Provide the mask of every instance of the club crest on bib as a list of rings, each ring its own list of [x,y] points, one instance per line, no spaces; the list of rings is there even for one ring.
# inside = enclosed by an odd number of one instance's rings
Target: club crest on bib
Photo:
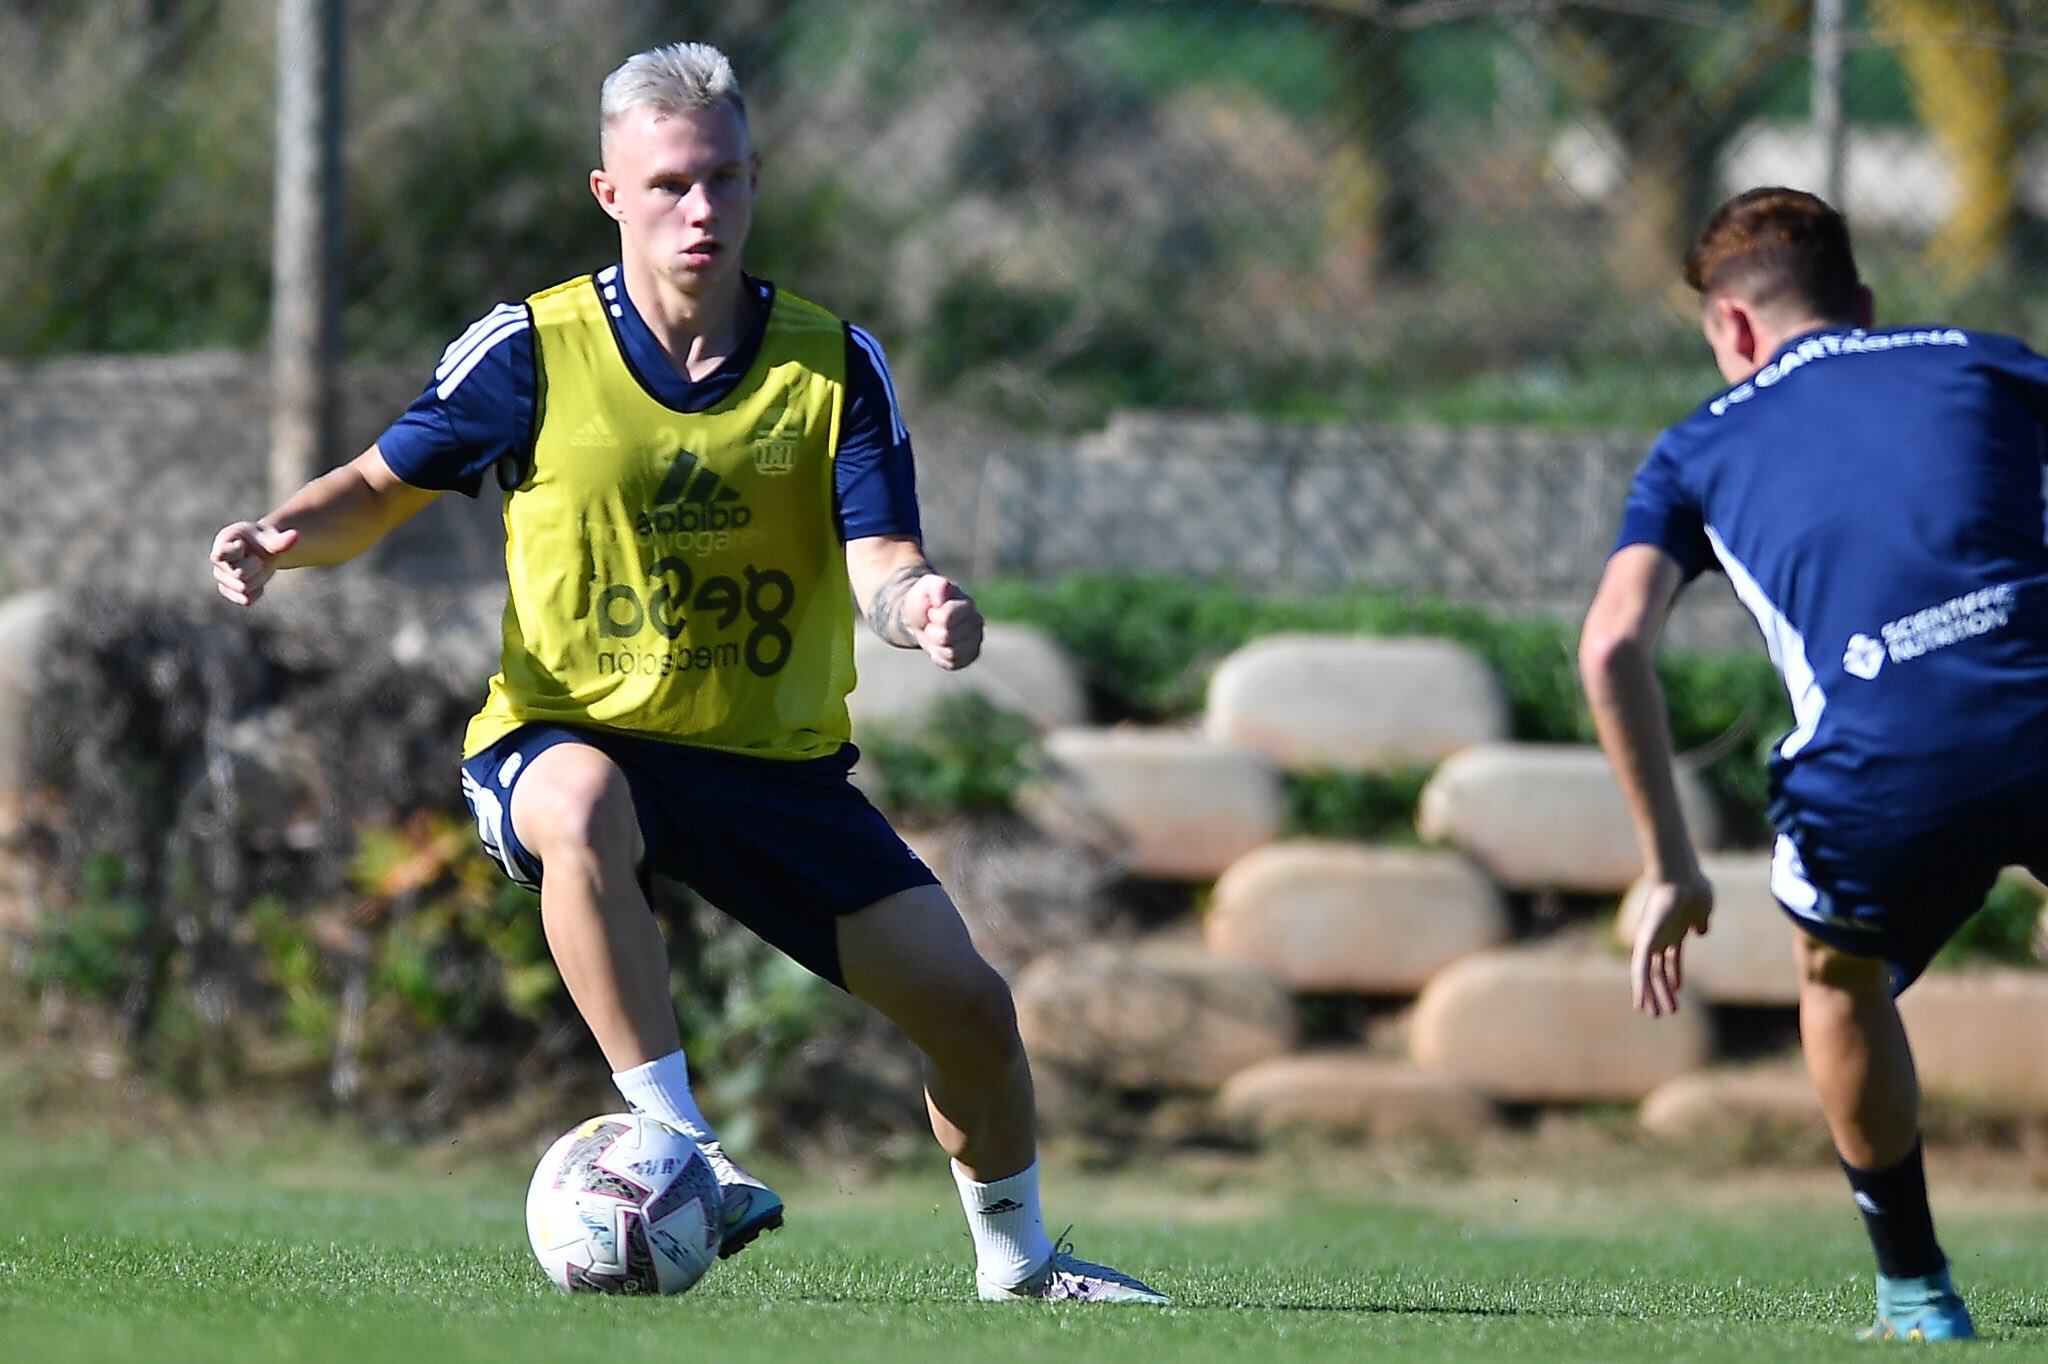
[[[752,442],[753,464],[758,473],[771,476],[787,474],[795,468],[801,443],[802,429],[801,414],[785,401],[768,412],[757,429]]]

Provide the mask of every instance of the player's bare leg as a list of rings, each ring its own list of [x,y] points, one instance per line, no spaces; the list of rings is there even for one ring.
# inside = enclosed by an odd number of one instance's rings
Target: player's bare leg
[[[972,1179],[985,1182],[1015,1175],[1035,1160],[1035,1115],[1031,1077],[1008,984],[976,951],[950,898],[938,886],[922,886],[893,895],[838,922],[841,969],[849,991],[887,1016],[925,1056],[927,1104],[936,1138]]]
[[[1805,1057],[1838,1153],[1852,1165],[1868,1169],[1889,1167],[1908,1157],[1917,1142],[1919,1125],[1917,1076],[1906,1036],[1893,999],[1889,964],[1874,958],[1850,956],[1799,934],[1800,1026]]]
[[[626,779],[613,760],[589,745],[561,742],[536,755],[513,789],[510,817],[519,839],[542,863],[541,895],[544,932],[562,979],[614,1072],[614,1080],[633,1107],[677,1128],[697,1142],[719,1180],[725,1200],[723,1256],[734,1253],[783,1221],[783,1202],[764,1183],[730,1160],[693,1098],[670,989],[667,948],[637,876],[645,848]]]
[[[564,983],[613,1070],[626,1071],[679,1049],[680,1039],[669,984],[666,945],[635,875],[642,856],[641,837],[625,778],[610,758],[588,745],[563,742],[537,755],[515,785],[510,813],[516,835],[542,862],[542,918],[548,944]]]
[[[927,1105],[935,1137],[949,1154],[977,1252],[977,1284],[984,1299],[1037,1298],[1163,1303],[1168,1299],[1128,1275],[1078,1259],[1052,1243],[1045,1233],[1038,1197],[1034,1098],[1031,1077],[1008,984],[976,951],[954,905],[941,887],[929,885],[899,892],[838,921],[840,968],[850,991],[888,1017],[925,1056]]]
[[[1892,995],[1890,964],[1874,958],[1849,955],[1800,934],[1797,948],[1801,979],[1800,1020],[1803,1049],[1831,1134],[1879,1257],[1878,1318],[1871,1334],[1935,1339],[1965,1337],[1973,1333],[1968,1312],[1949,1279],[1929,1213],[1919,1140],[1919,1093],[1911,1050]]]

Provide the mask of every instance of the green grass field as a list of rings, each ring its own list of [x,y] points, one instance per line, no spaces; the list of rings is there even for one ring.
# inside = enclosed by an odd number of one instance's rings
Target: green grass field
[[[877,1180],[816,1170],[792,1180],[792,1223],[676,1300],[572,1299],[545,1285],[529,1259],[520,1222],[521,1170],[503,1161],[454,1163],[453,1153],[385,1152],[327,1138],[272,1142],[244,1160],[135,1150],[97,1140],[6,1132],[0,1138],[0,1360],[9,1361],[528,1361],[635,1357],[679,1361],[984,1359],[1196,1361],[1533,1358],[1824,1359],[1868,1354],[1851,1336],[1869,1310],[1866,1253],[1852,1215],[1817,1164],[1790,1180],[1726,1169],[1709,1180],[1660,1177],[1643,1157],[1605,1187],[1557,1170],[1307,1177],[1269,1163],[1237,1171],[1223,1164],[1050,1179],[1052,1216],[1075,1218],[1081,1252],[1144,1271],[1180,1299],[1170,1310],[985,1306],[972,1301],[965,1238],[943,1169]],[[2048,1205],[2039,1191],[1978,1189],[1945,1222],[1945,1236],[1992,1349],[2004,1355],[2048,1356]]]

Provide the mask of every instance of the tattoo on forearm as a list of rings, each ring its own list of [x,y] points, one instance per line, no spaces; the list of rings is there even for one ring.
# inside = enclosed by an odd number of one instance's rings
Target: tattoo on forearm
[[[897,647],[916,647],[917,639],[903,618],[904,599],[913,585],[925,576],[937,571],[927,562],[921,558],[900,567],[890,574],[875,592],[868,609],[868,619],[875,633],[886,642]]]

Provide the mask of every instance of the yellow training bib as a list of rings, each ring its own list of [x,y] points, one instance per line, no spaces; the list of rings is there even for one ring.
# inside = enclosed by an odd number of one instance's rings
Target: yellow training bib
[[[587,275],[529,298],[538,375],[538,426],[530,470],[504,503],[509,591],[500,670],[465,738],[470,757],[525,723],[549,722],[591,726],[656,739],[791,761],[830,754],[851,736],[845,698],[854,684],[851,595],[836,524],[833,469],[844,405],[845,330],[837,318],[808,302],[777,292],[754,364],[732,393],[705,412],[680,412],[655,399],[630,370],[610,326],[598,281]]]

